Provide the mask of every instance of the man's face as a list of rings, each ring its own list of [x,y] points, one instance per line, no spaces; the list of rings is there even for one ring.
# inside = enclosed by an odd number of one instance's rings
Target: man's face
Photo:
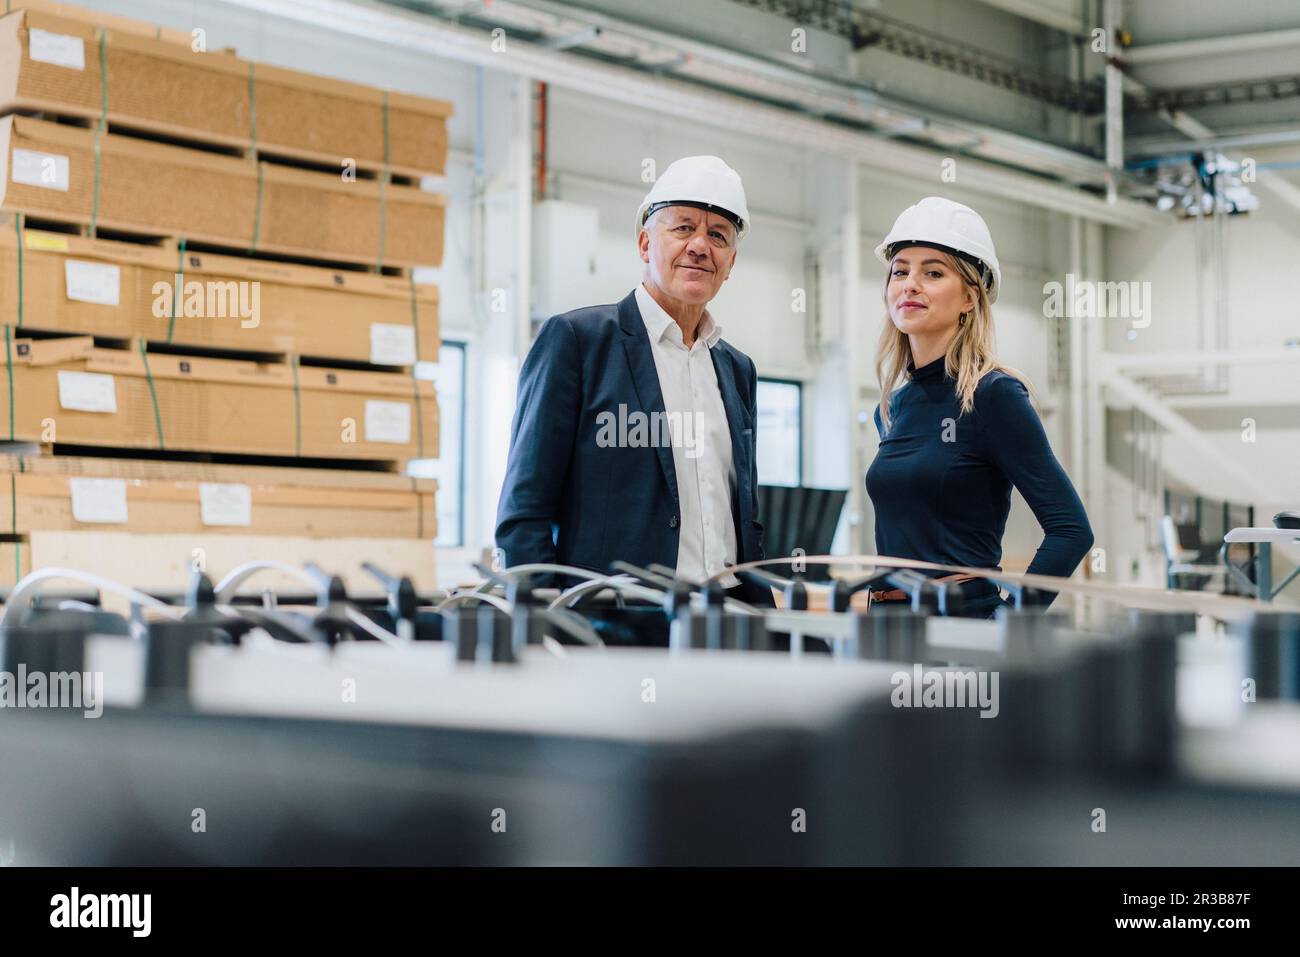
[[[640,255],[646,266],[646,278],[670,299],[694,305],[706,304],[714,298],[729,275],[736,258],[736,230],[732,223],[719,214],[687,206],[674,206],[661,209],[650,218],[638,236]]]

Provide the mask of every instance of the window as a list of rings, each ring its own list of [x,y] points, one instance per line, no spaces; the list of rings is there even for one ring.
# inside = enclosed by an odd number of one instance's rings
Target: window
[[[757,385],[757,467],[759,484],[797,486],[802,483],[802,384],[797,381],[759,378]]]
[[[421,363],[417,375],[435,382],[440,415],[440,429],[438,458],[425,460],[409,469],[410,474],[436,479],[438,483],[436,504],[438,527],[435,545],[455,548],[464,544],[464,460],[466,343],[445,340],[441,343],[438,364]]]

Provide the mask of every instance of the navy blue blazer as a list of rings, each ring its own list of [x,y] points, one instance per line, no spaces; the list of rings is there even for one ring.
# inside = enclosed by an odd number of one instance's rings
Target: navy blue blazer
[[[665,410],[650,340],[633,292],[617,304],[588,307],[552,317],[542,327],[521,369],[506,476],[498,507],[496,541],[508,566],[538,562],[556,562],[607,572],[614,560],[676,567],[681,516],[671,447],[601,447],[597,441],[602,411],[619,417],[619,406],[649,414]],[[758,521],[755,432],[757,375],[753,361],[721,339],[710,350],[729,427],[736,481],[732,502],[739,562],[763,558],[762,527]]]

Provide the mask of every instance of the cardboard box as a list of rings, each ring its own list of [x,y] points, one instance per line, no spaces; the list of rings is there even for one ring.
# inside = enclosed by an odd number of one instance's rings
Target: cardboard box
[[[139,533],[202,533],[295,535],[317,538],[355,537],[431,539],[436,536],[435,482],[389,474],[73,457],[4,455],[0,457],[0,496],[7,491],[13,506],[0,515],[0,534],[25,534],[42,530],[128,530]]]
[[[438,287],[398,278],[187,251],[182,266],[177,250],[24,229],[22,267],[22,327],[114,338],[144,338],[186,346],[307,355],[315,357],[405,366],[417,361],[439,361]],[[0,213],[0,321],[18,325],[18,233],[11,214]],[[177,297],[177,265],[183,268]]]
[[[369,181],[343,182],[337,176],[258,163],[111,134],[96,136],[92,131],[10,115],[0,120],[0,202],[6,210],[87,226],[94,221],[99,228],[182,238],[241,249],[370,264],[438,266],[442,258],[446,197],[413,188]]]
[[[0,388],[0,423],[10,422],[10,395],[13,399],[13,434],[0,436],[22,441],[131,448],[348,459],[398,460],[436,456],[438,447],[438,408],[432,384],[403,373],[369,372],[152,353],[145,358],[139,351],[95,348],[90,336],[53,339],[14,339],[9,348],[13,378],[13,389]]]
[[[15,11],[0,20],[0,112],[46,112],[96,119],[105,114],[110,123],[236,149],[254,146],[268,154],[321,163],[341,172],[346,159],[364,170],[388,169],[408,176],[444,175],[448,145],[446,123],[453,110],[450,102],[413,96],[251,63],[236,56],[194,52],[189,34],[180,43],[142,35],[137,31],[34,11]],[[38,31],[35,56],[32,49],[32,31]],[[101,97],[101,72],[108,95]]]

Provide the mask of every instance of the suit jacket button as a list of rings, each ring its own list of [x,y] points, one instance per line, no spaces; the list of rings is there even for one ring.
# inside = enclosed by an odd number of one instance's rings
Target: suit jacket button
[[[670,518],[669,527],[674,529],[678,527],[679,523],[679,518],[675,515]]]

